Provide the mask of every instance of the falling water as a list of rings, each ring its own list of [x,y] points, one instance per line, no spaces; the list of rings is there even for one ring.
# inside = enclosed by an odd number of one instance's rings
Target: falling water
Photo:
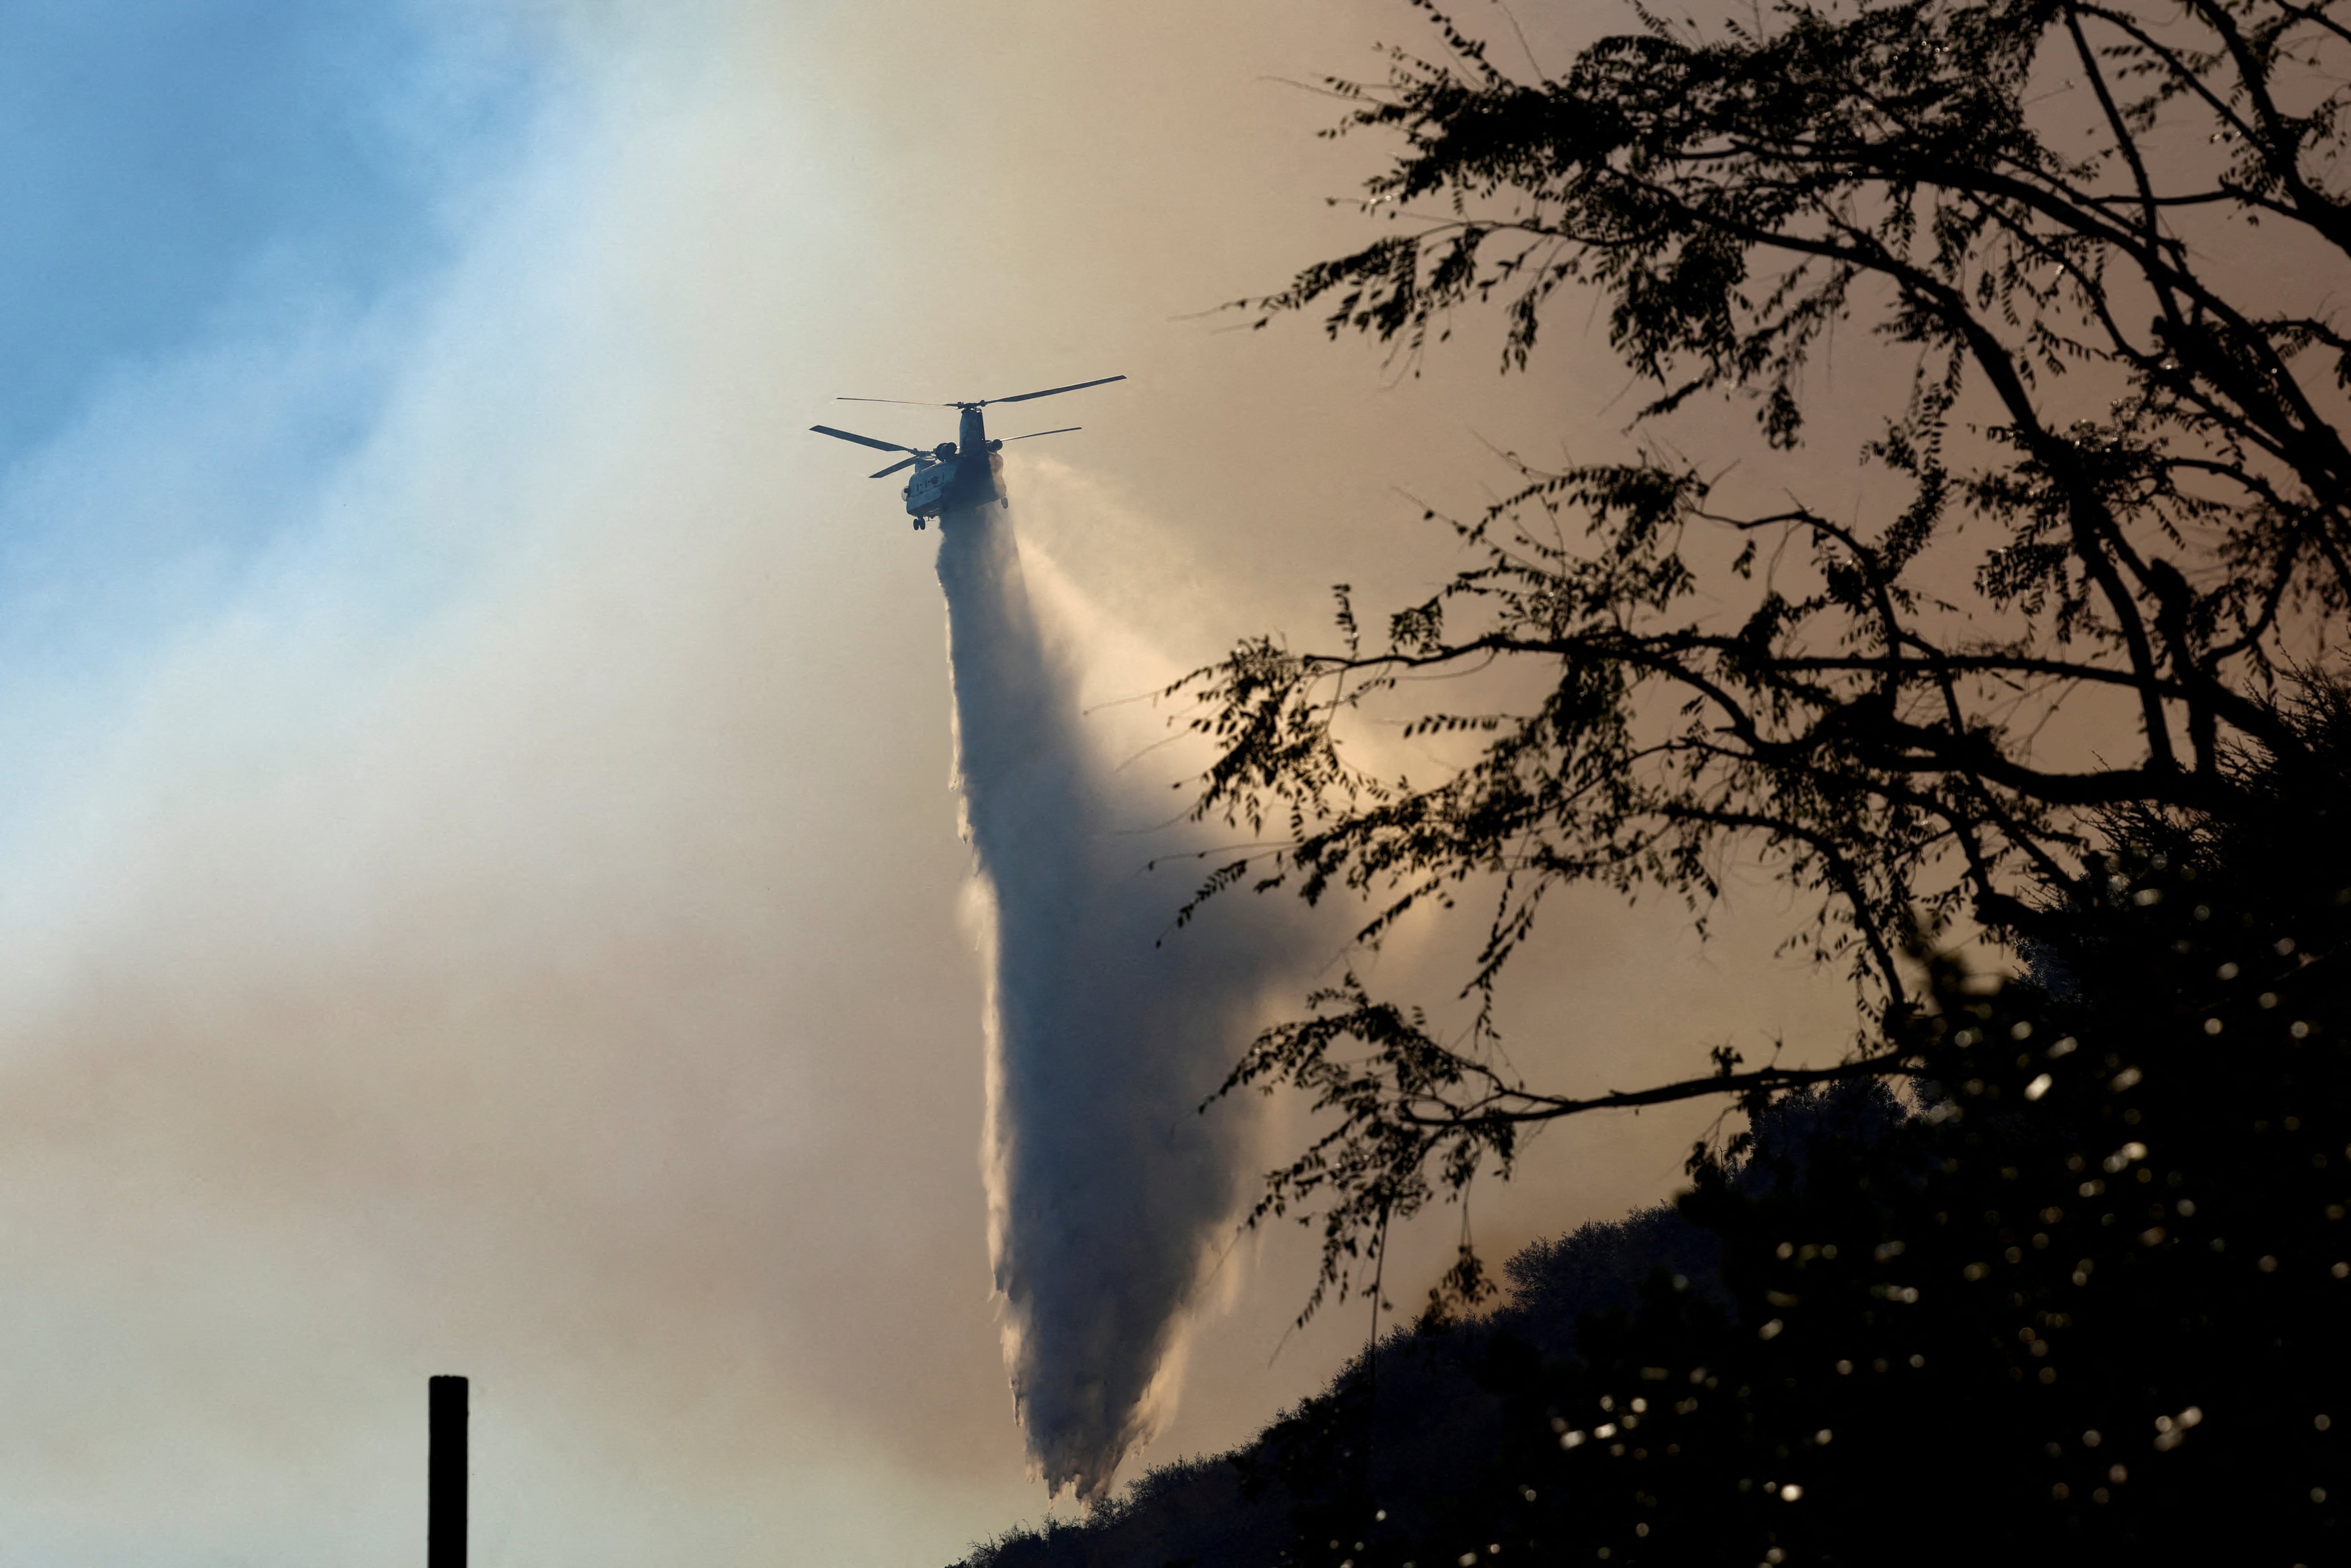
[[[1040,635],[1008,507],[994,502],[946,515],[937,565],[948,604],[959,784],[966,828],[987,902],[988,1108],[984,1146],[991,1247],[1008,1372],[1031,1453],[1050,1487],[1099,1496],[1123,1458],[1159,1429],[1171,1411],[1186,1322],[1229,1236],[1248,1176],[1247,1109],[1231,1102],[1197,1113],[1256,1026],[1269,982],[1290,965],[1295,946],[1270,908],[1235,906],[1227,917],[1170,936],[1170,918],[1186,888],[1142,871],[1143,852],[1119,830],[1167,800],[1120,779],[1082,735],[1072,672]]]

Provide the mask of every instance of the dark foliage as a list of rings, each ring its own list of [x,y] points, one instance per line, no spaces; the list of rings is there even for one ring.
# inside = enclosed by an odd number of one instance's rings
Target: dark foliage
[[[1330,83],[1353,108],[1341,130],[1390,138],[1397,151],[1365,206],[1397,230],[1250,305],[1262,319],[1301,309],[1418,355],[1466,308],[1502,312],[1509,364],[1523,363],[1553,305],[1599,303],[1615,350],[1652,390],[1639,429],[1714,396],[1748,402],[1764,447],[1799,446],[1829,379],[1814,373],[1834,337],[1893,356],[1910,382],[1857,459],[1887,476],[1891,499],[1855,517],[1786,495],[1746,507],[1729,485],[1642,434],[1625,460],[1544,473],[1457,531],[1471,564],[1367,641],[1343,588],[1337,645],[1315,652],[1259,638],[1186,683],[1219,751],[1196,804],[1261,840],[1205,883],[1362,896],[1372,943],[1408,911],[1490,889],[1494,913],[1465,994],[1480,1005],[1465,1037],[1348,981],[1254,1043],[1227,1088],[1296,1088],[1330,1118],[1327,1134],[1272,1177],[1254,1218],[1297,1213],[1323,1223],[1326,1287],[1351,1288],[1396,1222],[1515,1157],[1524,1126],[1593,1107],[1803,1083],[1808,1075],[1767,1071],[1583,1101],[1541,1092],[1499,1065],[1488,1002],[1551,893],[1579,883],[1683,898],[1702,925],[1730,865],[1759,860],[1801,897],[1792,947],[1850,965],[1872,1005],[1860,1049],[1902,1048],[1915,1004],[1905,946],[1962,914],[2008,940],[2038,940],[2046,915],[2026,893],[2076,877],[2101,811],[2243,811],[2237,756],[2288,756],[2299,743],[2278,702],[2302,675],[2338,673],[2336,620],[2351,603],[2351,453],[2341,434],[2351,342],[2336,326],[2241,288],[2258,248],[2283,245],[2322,271],[2351,256],[2351,213],[2337,170],[2351,35],[2325,0],[2188,0],[2156,14],[2066,0],[1789,0],[1713,26],[1639,11],[1640,29],[1592,46],[1558,75],[1516,80],[1440,16],[1437,59],[1397,52],[1385,84]],[[1368,716],[1465,745],[1461,765],[1415,779],[1382,773],[1346,737]],[[2089,758],[2051,746],[2095,713],[2114,731]],[[1480,694],[1438,713],[1410,706],[1429,692]],[[1473,1299],[1483,1281],[1468,1255],[1455,1288]]]
[[[1397,54],[1385,85],[1329,84],[1400,151],[1366,205],[1400,229],[1255,304],[1424,352],[1462,308],[1499,308],[1515,366],[1563,293],[1592,290],[1657,421],[1716,394],[1748,400],[1770,449],[1805,440],[1819,356],[1837,326],[1907,358],[1910,389],[1861,455],[1901,492],[1881,513],[1844,518],[1793,497],[1763,509],[1646,437],[1624,461],[1544,474],[1457,531],[1471,564],[1368,642],[1343,588],[1334,648],[1255,640],[1186,683],[1221,751],[1197,804],[1271,840],[1207,881],[1367,899],[1364,940],[1483,880],[1497,889],[1466,1040],[1349,978],[1253,1044],[1227,1089],[1301,1090],[1327,1130],[1270,1183],[1253,1218],[1320,1214],[1327,1288],[1374,1269],[1391,1226],[1514,1157],[1528,1126],[1593,1108],[1736,1094],[1751,1131],[1697,1152],[1676,1205],[1528,1250],[1495,1311],[1460,1315],[1489,1286],[1467,1249],[1443,1298],[1236,1455],[1160,1470],[1086,1521],[992,1542],[973,1566],[1465,1568],[1499,1560],[1716,1564],[2346,1561],[2351,1230],[2351,706],[2341,685],[2339,617],[2351,607],[2351,337],[2215,279],[2275,235],[2334,263],[2351,254],[2337,162],[2351,34],[2325,2],[2186,0],[2158,14],[2059,0],[1795,0],[1712,27],[1650,14],[1552,77],[1513,80],[1441,16],[1439,59]],[[1794,947],[1853,965],[1870,1004],[1856,1049],[1833,1067],[1751,1070],[1724,1051],[1711,1076],[1583,1100],[1543,1092],[1499,1066],[1489,1004],[1550,893],[1578,883],[1681,896],[1702,922],[1731,863],[1759,858],[1810,903]],[[1417,783],[1364,765],[1347,726],[1380,713],[1465,747],[1461,767]],[[1932,952],[1938,930],[1964,913],[2030,960],[2028,977],[1970,977]],[[2043,741],[2104,703],[2137,719],[2124,754],[2060,761]],[[1500,672],[1496,702],[1431,713],[1403,706],[1406,680]]]
[[[1937,964],[1924,987],[1908,1107],[1872,1079],[1800,1091],[1759,1108],[1748,1139],[1693,1160],[1693,1186],[1674,1207],[1532,1249],[1510,1262],[1511,1301],[1489,1315],[1397,1332],[1238,1455],[1154,1476],[1099,1523],[1009,1538],[978,1553],[973,1568],[1290,1563],[1325,1568],[1462,1568],[1494,1560],[1622,1563],[2340,1563],[2351,1450],[2351,702],[2322,692],[2296,710],[2290,758],[2240,774],[2227,814],[2125,808],[2107,814],[2098,878],[2068,882],[2043,930],[2036,980],[1995,984]]]

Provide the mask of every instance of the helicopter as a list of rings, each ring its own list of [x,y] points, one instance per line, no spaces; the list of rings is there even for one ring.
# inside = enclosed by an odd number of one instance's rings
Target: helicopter
[[[919,450],[820,424],[811,426],[810,431],[877,449],[908,455],[868,477],[883,478],[912,466],[914,470],[902,494],[916,531],[947,510],[977,506],[1005,498],[999,453],[1005,442],[1072,432],[1083,427],[1064,427],[1008,438],[991,439],[986,434],[982,410],[990,404],[1023,402],[1126,380],[1123,374],[1034,392],[987,400],[934,404],[898,400],[844,397],[838,400],[930,407],[953,407],[960,410],[959,440]]]

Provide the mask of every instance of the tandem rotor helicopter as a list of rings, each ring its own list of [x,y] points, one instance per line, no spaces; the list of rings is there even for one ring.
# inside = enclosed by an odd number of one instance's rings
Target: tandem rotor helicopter
[[[987,438],[981,410],[991,404],[1023,402],[1126,380],[1124,374],[994,399],[935,404],[869,398],[842,398],[839,400],[930,407],[955,407],[960,411],[959,440],[920,450],[820,424],[811,426],[810,431],[881,450],[909,455],[869,477],[882,478],[911,466],[914,470],[902,493],[914,529],[924,529],[926,520],[953,508],[979,505],[1004,498],[999,452],[1005,442],[1071,432],[1083,427],[1066,427],[1003,439]]]

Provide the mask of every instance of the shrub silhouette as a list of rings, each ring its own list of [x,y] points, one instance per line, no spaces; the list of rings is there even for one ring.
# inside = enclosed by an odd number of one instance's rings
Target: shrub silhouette
[[[1161,1469],[1083,1521],[1009,1535],[976,1550],[970,1568],[1290,1563],[1343,1568],[1460,1568],[1498,1559],[1621,1563],[2208,1561],[2217,1538],[2232,1562],[2337,1563],[2351,1463],[2336,1423],[2351,1419],[2342,1322],[2351,1304],[2351,1064],[2343,968],[2351,925],[2351,702],[2318,687],[2292,714],[2297,743],[2238,770],[2243,806],[2222,815],[2133,807],[2108,814],[2091,875],[2043,890],[2048,913],[2028,978],[2000,982],[1928,961],[1929,1009],[1912,1022],[1924,1067],[1899,1092],[1869,1080],[1799,1092],[1755,1106],[1749,1134],[1692,1156],[1692,1186],[1672,1204],[1529,1248],[1508,1263],[1509,1299],[1483,1316],[1394,1331],[1238,1453]]]

